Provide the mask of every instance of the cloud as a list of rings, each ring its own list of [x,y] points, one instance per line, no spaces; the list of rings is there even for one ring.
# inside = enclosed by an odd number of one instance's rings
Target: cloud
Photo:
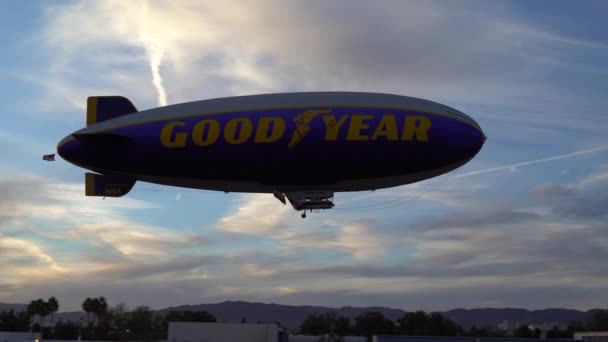
[[[453,177],[457,178],[466,177],[492,172],[509,170],[510,171],[519,167],[559,160],[571,158],[592,153],[604,151],[608,150],[608,146],[602,146],[598,147],[555,156],[520,162],[512,164],[472,171],[455,175]]]
[[[148,101],[153,91],[162,106],[166,101],[166,89],[170,89],[172,103],[209,97],[272,91],[322,89],[387,91],[425,97],[479,101],[499,92],[508,104],[508,98],[529,94],[532,86],[538,95],[542,87],[535,81],[551,71],[541,58],[563,59],[564,48],[604,52],[605,44],[574,39],[543,31],[515,15],[508,7],[495,4],[477,4],[489,10],[484,13],[440,2],[387,2],[382,6],[338,1],[331,4],[321,2],[293,3],[226,1],[221,8],[196,1],[164,2],[124,1],[76,2],[52,6],[48,9],[40,46],[51,53],[46,87],[50,90],[57,84],[63,102],[67,93],[76,95],[93,91],[121,92]],[[74,72],[82,69],[99,71],[94,84]],[[143,86],[152,83],[154,88]]]
[[[235,209],[234,213],[224,217],[218,222],[217,229],[227,232],[246,234],[271,234],[276,232],[283,228],[283,220],[292,209],[288,206],[284,206],[275,198],[269,194],[255,194],[242,196]]]
[[[293,294],[299,292],[295,289],[290,287],[285,286],[281,286],[275,289],[279,295],[288,295]]]
[[[531,193],[534,198],[542,200],[566,199],[574,197],[577,193],[577,191],[570,187],[558,184],[542,184],[532,189]]]
[[[431,230],[448,229],[463,228],[486,227],[494,225],[504,225],[520,223],[531,223],[540,218],[536,213],[519,210],[498,208],[482,210],[481,211],[471,208],[466,211],[452,212],[439,218],[432,218],[418,224],[414,224],[410,227],[416,230]]]
[[[601,184],[608,183],[608,166],[603,166],[599,171],[581,179],[574,185],[575,188],[581,190],[588,189],[594,186],[600,185]]]
[[[1,269],[0,293],[6,297],[23,299],[52,291],[73,308],[79,307],[77,296],[108,294],[113,300],[138,301],[155,306],[232,298],[280,300],[307,303],[436,307],[442,305],[544,305],[549,302],[582,308],[601,299],[607,284],[604,263],[596,262],[606,256],[605,198],[594,193],[605,183],[605,169],[571,184],[555,183],[533,189],[527,199],[465,177],[501,171],[527,172],[524,166],[590,155],[604,150],[602,108],[580,82],[569,78],[568,88],[552,80],[556,74],[588,77],[601,66],[583,57],[587,54],[606,55],[606,44],[549,33],[518,16],[504,4],[477,2],[474,10],[436,1],[367,3],[313,1],[308,3],[227,1],[220,6],[196,1],[76,1],[50,5],[45,12],[41,31],[33,41],[31,53],[47,62],[20,71],[19,77],[40,87],[35,104],[42,111],[82,112],[88,95],[124,94],[141,108],[199,99],[262,92],[314,90],[362,90],[405,94],[463,105],[481,113],[479,119],[499,127],[495,147],[515,130],[530,143],[552,144],[553,140],[543,140],[558,127],[586,135],[580,150],[568,154],[470,171],[437,184],[408,186],[375,193],[373,203],[368,195],[350,194],[332,213],[333,220],[322,214],[300,220],[296,212],[270,195],[241,195],[222,219],[197,231],[181,230],[159,220],[158,224],[141,223],[148,211],[163,209],[153,203],[128,197],[119,200],[83,198],[82,184],[21,175],[0,180],[0,255],[13,266]],[[15,147],[21,143],[14,135],[0,132],[0,138]],[[599,148],[590,146],[588,131],[595,131]],[[575,140],[559,135],[560,142]]]
[[[0,218],[3,224],[0,230],[0,253],[7,264],[2,269],[3,278],[28,288],[33,280],[68,278],[84,280],[83,275],[93,278],[111,270],[112,278],[156,273],[160,275],[165,264],[176,270],[183,269],[185,260],[176,260],[176,252],[206,244],[206,239],[198,234],[180,233],[169,229],[136,223],[129,215],[130,211],[157,208],[147,202],[126,198],[120,201],[105,201],[98,199],[84,199],[82,185],[57,181],[33,175],[17,174],[0,180],[0,190],[4,195],[0,201]],[[191,257],[187,263],[192,269],[194,260],[201,262],[201,258]],[[73,248],[82,249],[80,254]]]
[[[58,277],[65,273],[65,269],[57,264],[54,259],[34,242],[24,239],[20,239],[8,236],[0,232],[0,257],[3,261],[3,266],[0,274],[4,281],[16,281],[24,279],[42,279]]]

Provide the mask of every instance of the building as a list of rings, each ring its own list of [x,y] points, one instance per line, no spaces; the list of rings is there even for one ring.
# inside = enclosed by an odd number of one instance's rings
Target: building
[[[39,342],[41,338],[40,337],[40,333],[26,332],[8,332],[0,331],[0,342]]]
[[[506,332],[506,333],[510,335],[513,334],[514,330],[520,327],[520,323],[517,321],[504,320],[502,323],[497,324],[498,329],[499,329]]]
[[[438,336],[373,336],[372,342],[538,342],[540,339],[522,338],[504,338],[482,337],[460,337]],[[551,339],[550,342],[573,342],[573,340],[565,339]]]
[[[290,335],[288,341],[291,342],[317,342],[321,341],[326,342],[331,342],[339,339],[333,339],[328,335],[323,336],[303,335]],[[341,342],[367,342],[367,338],[362,336],[345,336],[340,339]]]
[[[288,338],[287,333],[276,324],[229,323],[187,322],[170,322],[168,329],[168,342],[222,342],[231,341],[254,342],[287,342]]]
[[[600,332],[575,332],[574,335],[574,340],[576,340],[586,342],[608,342],[608,331],[604,331]]]

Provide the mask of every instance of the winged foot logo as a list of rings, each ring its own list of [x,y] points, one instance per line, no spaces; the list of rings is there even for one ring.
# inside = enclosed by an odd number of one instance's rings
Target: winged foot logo
[[[425,142],[429,140],[428,134],[431,127],[431,121],[427,116],[413,115],[383,114],[377,123],[373,120],[375,116],[371,114],[345,114],[337,117],[333,114],[331,109],[314,109],[302,112],[293,117],[295,128],[287,145],[290,150],[294,149],[311,131],[315,126],[311,124],[319,117],[322,121],[325,132],[322,141],[374,141],[378,140],[397,141],[412,141]],[[249,143],[259,144],[280,142],[285,135],[287,126],[283,116],[262,116],[256,121],[246,117],[235,117],[224,124],[215,119],[202,119],[192,125],[183,121],[170,121],[163,126],[160,133],[160,143],[167,148],[184,148],[189,145],[204,147],[213,145],[221,139],[226,143],[235,145]]]

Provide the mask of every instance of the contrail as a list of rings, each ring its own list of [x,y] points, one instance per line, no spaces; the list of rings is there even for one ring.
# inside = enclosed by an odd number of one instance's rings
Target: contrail
[[[452,176],[454,178],[459,178],[486,173],[499,171],[506,170],[523,166],[542,163],[552,161],[564,159],[605,150],[608,150],[608,146],[604,146],[591,149],[550,157],[540,159],[521,162],[507,165],[490,168],[482,169],[459,174]]]
[[[163,57],[163,49],[155,45],[151,44],[147,46],[149,58],[149,63],[153,78],[152,82],[157,91],[158,95],[158,102],[160,106],[167,106],[167,99],[166,92],[163,85],[163,81],[160,72],[160,67]]]

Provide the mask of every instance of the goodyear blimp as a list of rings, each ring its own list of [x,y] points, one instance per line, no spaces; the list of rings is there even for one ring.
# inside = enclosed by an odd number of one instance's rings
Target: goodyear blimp
[[[271,193],[285,204],[288,200],[295,210],[303,211],[303,218],[307,210],[334,208],[333,198],[335,192],[374,190],[412,183],[450,172],[471,160],[482,148],[486,137],[479,125],[469,116],[453,108],[427,100],[390,94],[351,92],[304,92],[230,97],[197,101],[138,111],[127,98],[119,96],[105,96],[89,97],[87,101],[87,126],[67,136],[58,144],[57,151],[62,158],[80,167],[90,170],[85,176],[85,191],[87,196],[119,197],[129,193],[136,181],[182,187],[229,192]]]

